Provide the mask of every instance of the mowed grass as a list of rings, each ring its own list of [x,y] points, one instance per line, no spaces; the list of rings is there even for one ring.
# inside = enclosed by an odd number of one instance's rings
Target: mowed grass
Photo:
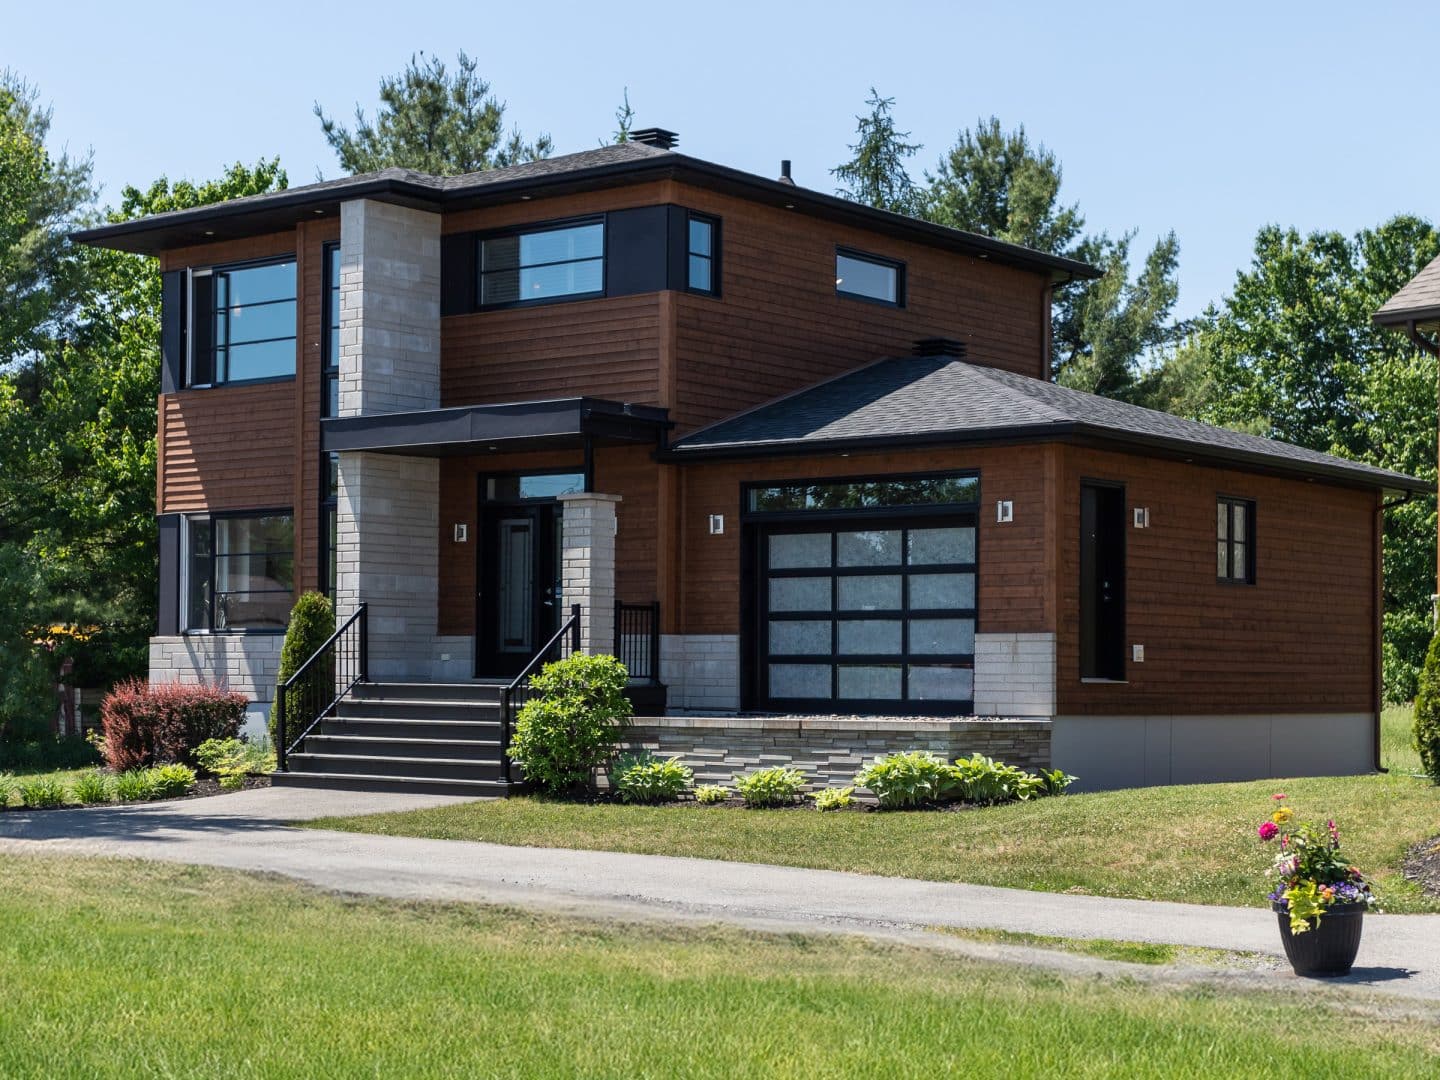
[[[934,932],[985,943],[1022,946],[1077,954],[1108,960],[1157,966],[1182,964],[1212,966],[1278,966],[1272,959],[1258,954],[1169,944],[1107,939],[1078,939],[986,928],[966,928],[937,926],[929,928]]]
[[[1422,839],[1440,835],[1440,789],[1393,766],[1391,774],[1133,789],[1076,795],[956,813],[830,813],[578,804],[529,798],[477,802],[412,812],[311,822],[312,827],[522,845],[622,851],[762,863],[1097,895],[1263,907],[1264,874],[1274,850],[1258,843],[1254,828],[1272,810],[1271,795],[1284,790],[1300,816],[1339,821],[1347,853],[1376,883],[1384,911],[1440,912],[1440,899],[1425,896],[1398,871],[1407,849]],[[1391,728],[1408,727],[1408,712],[1387,715]]]
[[[1052,1077],[1131,1075],[1425,1075],[1440,1048],[1436,1012],[1417,1006],[1388,1017],[1383,1006],[1351,1007],[1330,990],[1279,985],[1263,994],[1071,978],[908,948],[817,936],[772,937],[718,929],[637,927],[526,915],[500,909],[345,899],[270,879],[162,864],[0,855],[0,962],[7,1004],[0,1012],[0,1075],[7,1077],[271,1077],[430,1076],[500,1077],[977,1076]]]

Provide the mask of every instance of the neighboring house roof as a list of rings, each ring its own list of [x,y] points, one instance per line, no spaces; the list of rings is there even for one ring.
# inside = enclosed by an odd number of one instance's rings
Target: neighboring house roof
[[[71,239],[87,244],[152,255],[173,248],[213,242],[293,228],[296,222],[337,214],[341,201],[368,198],[429,210],[460,209],[512,201],[526,193],[549,195],[670,178],[679,179],[787,208],[802,208],[816,215],[1018,267],[1047,273],[1056,281],[1098,277],[1101,272],[1088,264],[897,214],[642,143],[628,142],[507,167],[444,178],[397,167],[199,207],[172,211],[76,232]]]
[[[666,454],[672,460],[883,446],[1083,438],[1173,452],[1176,456],[1202,458],[1395,490],[1432,491],[1434,486],[1409,476],[1284,443],[1220,428],[1063,387],[1038,379],[945,357],[927,356],[881,360],[710,425],[677,441]]]
[[[1426,266],[1408,283],[1385,303],[1374,315],[1374,321],[1382,325],[1401,325],[1411,322],[1423,324],[1440,322],[1440,256]]]

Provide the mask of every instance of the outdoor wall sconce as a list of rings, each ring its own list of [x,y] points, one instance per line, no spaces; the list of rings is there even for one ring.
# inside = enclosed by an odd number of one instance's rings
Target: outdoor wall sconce
[[[996,504],[996,519],[997,523],[1008,523],[1013,522],[1013,517],[1014,509],[1012,500],[999,500]]]
[[[453,527],[453,537],[455,543],[466,543],[468,539],[468,523],[456,523]]]
[[[1134,527],[1138,529],[1148,528],[1150,524],[1150,517],[1148,508],[1144,507],[1136,507],[1133,511],[1133,515]]]
[[[709,517],[709,533],[712,535],[723,535],[724,531],[724,516],[721,514],[711,514]]]

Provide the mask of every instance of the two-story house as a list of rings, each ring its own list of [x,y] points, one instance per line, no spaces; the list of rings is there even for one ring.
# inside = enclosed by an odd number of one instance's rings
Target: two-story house
[[[379,784],[427,779],[477,791],[497,777],[494,728],[463,724],[577,612],[581,649],[620,653],[641,677],[665,745],[727,769],[759,745],[844,763],[887,746],[932,745],[943,731],[1004,758],[1017,740],[1094,786],[1368,770],[1378,765],[1381,502],[1425,487],[1414,478],[1071,391],[1049,382],[1052,291],[1096,271],[1083,264],[874,209],[677,153],[672,133],[651,129],[624,144],[478,174],[441,178],[393,169],[92,229],[80,240],[157,257],[165,273],[157,494],[161,595],[150,677],[223,680],[268,706],[289,608],[301,589],[330,592],[342,623],[364,604],[365,676],[331,720],[292,748],[289,780]],[[418,723],[443,714],[459,722],[450,741]]]

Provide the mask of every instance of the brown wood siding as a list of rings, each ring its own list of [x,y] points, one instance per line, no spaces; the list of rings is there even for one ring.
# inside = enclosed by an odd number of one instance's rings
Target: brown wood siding
[[[823,221],[790,211],[690,187],[681,187],[676,202],[721,218],[721,296],[678,295],[676,419],[680,433],[887,355],[908,355],[916,338],[949,336],[967,343],[969,361],[1048,378],[1046,307],[1049,280],[1043,275]],[[836,295],[834,265],[836,245],[904,262],[907,306],[896,308]]]
[[[1376,493],[1094,450],[1065,448],[1060,493],[1059,622],[1057,640],[1058,712],[1063,715],[1240,714],[1255,712],[1370,711],[1374,708],[1376,589],[1373,538]],[[1079,676],[1079,490],[1083,477],[1122,482],[1126,487],[1127,685],[1081,683]],[[1216,498],[1222,494],[1256,502],[1255,585],[1224,584],[1216,580]],[[1149,508],[1151,527],[1137,530],[1129,519],[1135,507]],[[1144,644],[1145,661],[1129,661],[1129,644]]]
[[[474,634],[476,547],[478,541],[478,477],[482,474],[528,470],[583,469],[581,452],[558,450],[537,453],[480,455],[442,459],[440,472],[439,603],[439,634],[464,635]],[[656,598],[656,529],[658,468],[648,447],[598,447],[595,452],[595,489],[622,497],[617,509],[618,543],[616,561],[617,599],[630,603],[648,603]],[[470,539],[467,543],[455,543],[453,525],[467,523]]]
[[[290,507],[295,502],[295,384],[288,380],[274,383],[182,392],[161,397],[160,425],[165,449],[160,513]]]
[[[850,456],[800,457],[688,466],[682,474],[680,604],[678,632],[694,634],[733,634],[739,632],[741,509],[740,486],[742,482],[837,476],[914,473],[950,469],[980,471],[978,629],[983,632],[1038,632],[1052,626],[1053,596],[1044,560],[1047,446],[857,453]],[[1014,521],[997,525],[992,507],[999,498],[1014,501]],[[725,515],[725,533],[709,534],[709,514]]]

